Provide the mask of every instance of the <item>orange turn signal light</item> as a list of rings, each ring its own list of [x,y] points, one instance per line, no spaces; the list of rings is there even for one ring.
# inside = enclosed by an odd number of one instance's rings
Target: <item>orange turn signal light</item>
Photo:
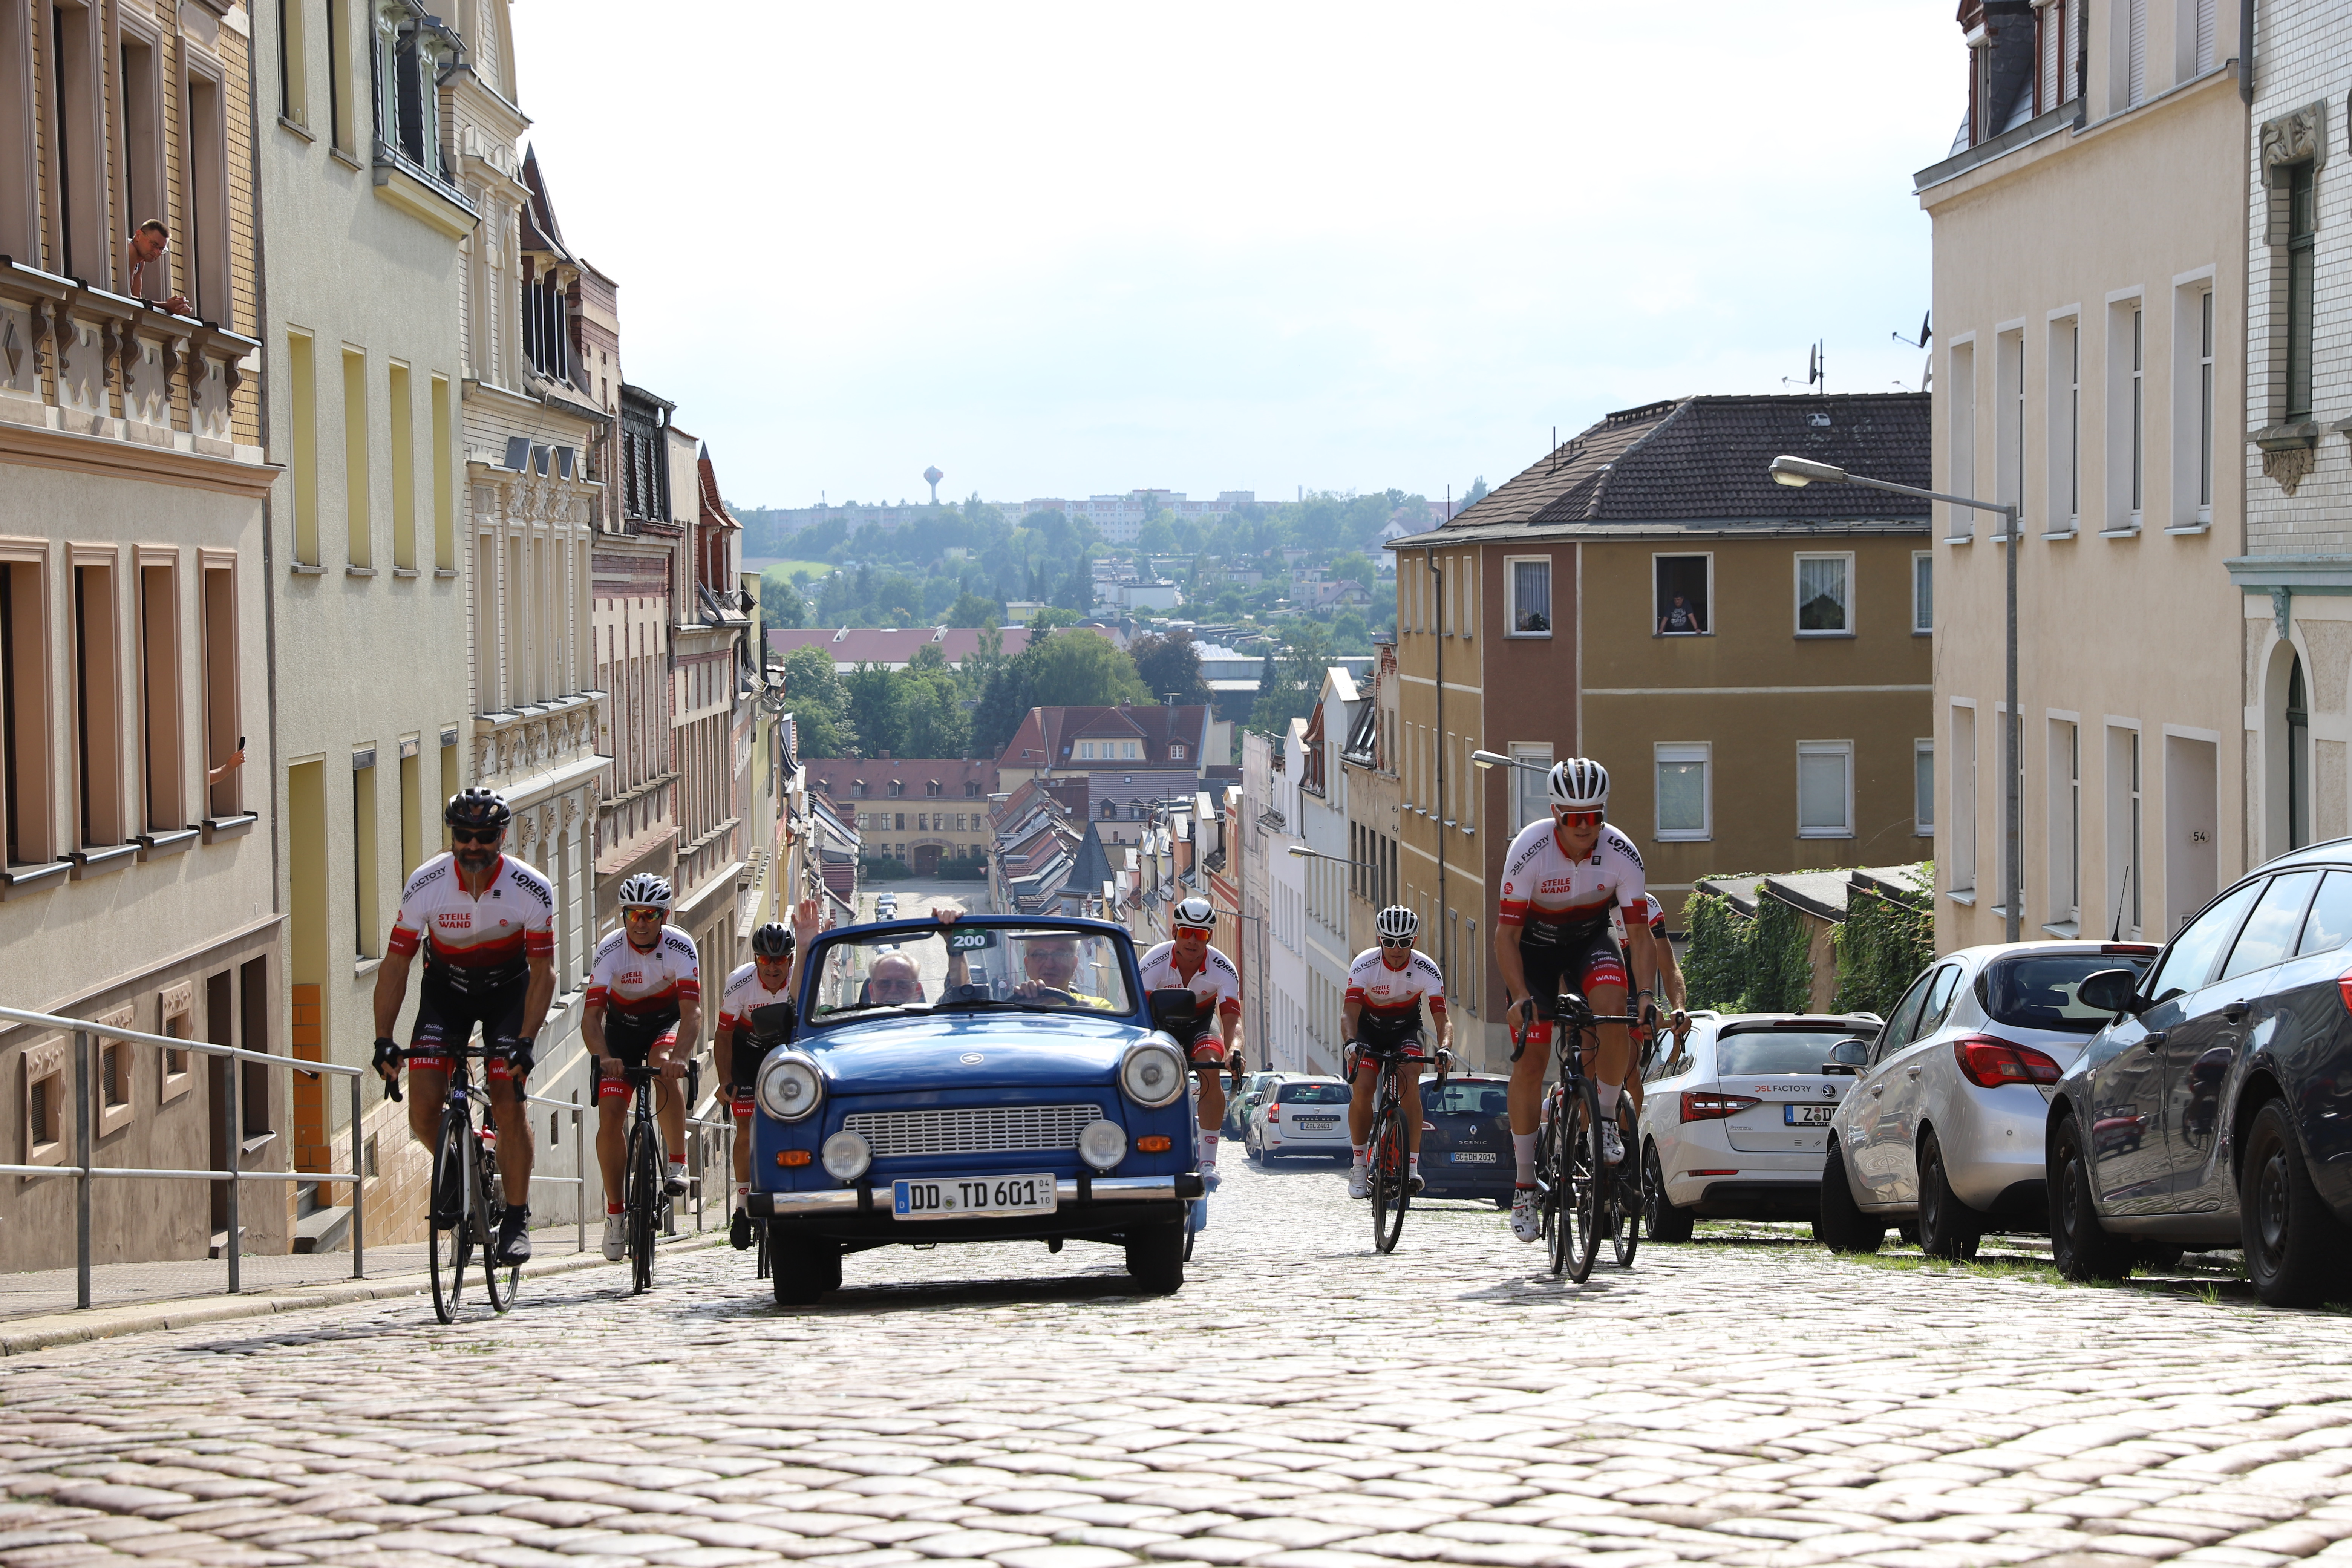
[[[802,1150],[786,1150],[779,1152],[776,1157],[776,1164],[781,1167],[800,1167],[808,1165],[813,1158],[809,1151]]]
[[[1171,1146],[1171,1139],[1164,1135],[1149,1135],[1138,1139],[1136,1146],[1139,1152],[1152,1153],[1167,1152]]]

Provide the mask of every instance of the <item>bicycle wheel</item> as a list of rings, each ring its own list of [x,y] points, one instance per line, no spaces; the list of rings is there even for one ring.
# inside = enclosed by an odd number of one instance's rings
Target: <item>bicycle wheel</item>
[[[1561,1211],[1563,1190],[1556,1176],[1559,1131],[1558,1092],[1555,1089],[1549,1096],[1554,1113],[1540,1122],[1536,1163],[1539,1233],[1545,1241],[1551,1272],[1558,1276],[1564,1267],[1565,1252],[1557,1238],[1561,1235],[1566,1223]]]
[[[656,1229],[662,1199],[657,1142],[646,1127],[632,1127],[626,1172],[627,1240],[632,1271],[632,1293],[641,1293],[651,1287]]]
[[[510,1307],[520,1279],[520,1267],[502,1270],[497,1258],[498,1237],[503,1226],[506,1204],[496,1152],[486,1144],[481,1146],[478,1169],[479,1201],[474,1208],[478,1219],[476,1237],[481,1247],[487,1291],[494,1311],[503,1315]]]
[[[1639,1246],[1644,1205],[1641,1168],[1635,1158],[1639,1145],[1638,1130],[1626,1130],[1621,1118],[1620,1129],[1626,1157],[1611,1173],[1609,1185],[1614,1214],[1611,1233],[1616,1264],[1621,1268],[1631,1268]],[[1621,1100],[1621,1111],[1631,1104]]]
[[[461,1293],[468,1247],[464,1152],[471,1130],[459,1113],[445,1112],[440,1137],[435,1146],[430,1192],[433,1209],[428,1217],[428,1262],[436,1315],[443,1324],[453,1322]]]
[[[1378,1251],[1391,1253],[1400,1237],[1409,1199],[1405,1142],[1399,1107],[1392,1100],[1376,1110],[1370,1153],[1374,1242]]]
[[[1570,1089],[1562,1105],[1561,1137],[1557,1148],[1557,1179],[1562,1189],[1562,1232],[1554,1241],[1555,1255],[1569,1278],[1580,1284],[1589,1278],[1607,1221],[1604,1184],[1609,1179],[1601,1148],[1597,1095],[1589,1080],[1579,1079]]]

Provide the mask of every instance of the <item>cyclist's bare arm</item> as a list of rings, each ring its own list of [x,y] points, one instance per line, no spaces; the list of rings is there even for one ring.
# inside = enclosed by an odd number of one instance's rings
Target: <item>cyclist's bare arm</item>
[[[688,996],[680,999],[678,1022],[676,1032],[676,1044],[669,1055],[669,1062],[678,1067],[678,1072],[668,1076],[683,1076],[685,1063],[694,1058],[699,1038],[699,997]]]
[[[388,951],[381,961],[373,990],[373,1009],[376,1037],[393,1038],[405,994],[414,952]]]
[[[1498,923],[1494,931],[1493,946],[1496,966],[1506,987],[1507,997],[1516,1000],[1526,998],[1529,993],[1518,942],[1518,928]]]
[[[1360,1026],[1363,1005],[1359,1001],[1350,1000],[1343,1004],[1343,1038],[1349,1040],[1360,1039]]]
[[[1633,982],[1636,992],[1648,992],[1654,995],[1658,967],[1655,951],[1658,944],[1648,924],[1636,921],[1628,932],[1627,949],[1633,971]],[[1639,1016],[1639,1008],[1629,1006],[1629,1011]]]
[[[583,1039],[593,1056],[601,1062],[613,1059],[606,1047],[604,1027],[605,1007],[602,1001],[591,1001],[583,1008],[581,1026]]]
[[[557,980],[554,957],[551,952],[532,955],[528,958],[529,978],[520,1031],[521,1037],[535,1039],[544,1022],[557,987]]]

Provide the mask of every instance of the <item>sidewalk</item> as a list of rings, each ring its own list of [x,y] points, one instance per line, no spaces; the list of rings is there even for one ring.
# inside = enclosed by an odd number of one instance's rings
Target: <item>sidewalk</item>
[[[0,1356],[157,1329],[430,1292],[426,1244],[419,1242],[366,1248],[367,1279],[353,1279],[350,1251],[244,1258],[238,1295],[226,1294],[225,1259],[109,1265],[92,1268],[92,1308],[76,1310],[73,1268],[0,1275]],[[569,1225],[533,1229],[533,1260],[525,1267],[525,1279],[592,1268],[611,1268],[600,1251],[601,1227],[591,1227],[586,1252],[575,1249],[575,1227]],[[664,1249],[725,1241],[726,1228],[720,1225],[698,1234],[687,1227],[664,1243]],[[481,1299],[478,1262],[466,1283],[468,1300]]]

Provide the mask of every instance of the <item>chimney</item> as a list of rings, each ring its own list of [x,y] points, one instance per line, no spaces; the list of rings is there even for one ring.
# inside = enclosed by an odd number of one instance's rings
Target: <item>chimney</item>
[[[891,752],[887,750],[883,750],[877,752],[877,759],[881,761],[887,761],[891,760]]]

